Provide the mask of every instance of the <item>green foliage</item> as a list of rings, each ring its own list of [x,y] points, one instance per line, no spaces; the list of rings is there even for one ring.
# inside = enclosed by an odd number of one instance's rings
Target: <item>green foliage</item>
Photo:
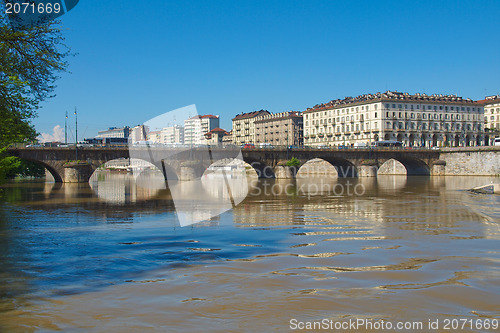
[[[15,30],[11,28],[4,13],[0,18],[0,182],[14,173],[22,175],[39,175],[41,168],[29,162],[6,156],[4,148],[13,143],[22,143],[34,140],[37,134],[31,122],[36,115],[40,102],[50,97],[55,87],[58,72],[65,71],[67,67],[67,62],[63,60],[70,54],[68,48],[63,44],[64,40],[57,22],[50,22],[43,25],[27,27]]]
[[[293,157],[291,159],[286,162],[286,166],[293,167],[301,166],[300,165],[301,163],[300,162],[297,158]]]
[[[61,30],[56,22],[51,22],[38,26],[27,27],[20,29],[12,29],[6,17],[0,17],[0,147],[4,147],[9,144],[34,140],[37,134],[30,121],[35,117],[40,102],[50,97],[55,87],[54,83],[58,77],[56,73],[66,70],[67,64],[63,59],[69,55],[69,50],[63,43],[64,39],[61,34]]]
[[[7,179],[11,179],[17,176],[24,177],[42,177],[45,175],[45,171],[44,167],[36,163],[29,161],[23,160],[13,156],[8,156],[5,151],[5,147],[0,150],[0,183]]]
[[[57,77],[56,73],[65,70],[68,64],[63,59],[69,55],[69,50],[64,45],[60,30],[57,23],[52,22],[39,26],[33,26],[15,30],[10,27],[6,18],[1,18],[0,23],[0,104],[2,115],[12,119],[9,124],[18,125],[18,121],[28,123],[35,116],[39,103],[49,97],[54,90]],[[10,140],[17,139],[17,132],[9,131],[13,136],[5,136]],[[35,131],[28,131],[26,135],[34,135]],[[0,143],[5,143],[5,138],[0,138]],[[2,123],[2,130],[7,128]],[[65,51],[60,51],[61,47]]]
[[[4,148],[0,148],[0,183],[4,181],[10,174],[20,166],[20,161],[18,158],[6,155],[6,149]]]

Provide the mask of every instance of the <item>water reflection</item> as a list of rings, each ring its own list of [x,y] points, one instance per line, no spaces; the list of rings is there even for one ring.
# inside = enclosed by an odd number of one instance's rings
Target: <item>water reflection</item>
[[[120,204],[135,203],[135,202],[148,200],[158,195],[160,191],[166,189],[164,177],[158,170],[153,169],[149,169],[134,175],[126,172],[122,173],[106,170],[99,170],[94,173],[89,182],[90,186],[99,198],[111,203]]]
[[[121,174],[115,177],[125,184],[116,190],[135,200],[107,200],[98,193],[114,193],[102,184],[116,176],[108,175],[103,183],[97,183],[97,195],[90,187],[47,184],[9,184],[4,189],[4,203],[0,205],[0,328],[6,331],[53,330],[117,331],[125,327],[140,330],[163,328],[170,330],[207,330],[198,318],[210,318],[211,329],[221,331],[237,327],[242,330],[266,331],[287,329],[290,317],[304,320],[322,318],[341,320],[347,317],[392,320],[411,320],[460,317],[469,318],[498,318],[500,305],[498,287],[500,196],[473,194],[463,190],[499,179],[484,177],[387,177],[352,179],[324,179],[313,177],[297,180],[234,180],[230,188],[210,178],[194,183],[177,184],[182,197],[215,197],[231,199],[230,190],[248,185],[249,195],[232,209],[205,223],[179,228],[169,189],[160,189],[149,196],[140,194],[140,187],[159,180],[153,176],[132,182]]]

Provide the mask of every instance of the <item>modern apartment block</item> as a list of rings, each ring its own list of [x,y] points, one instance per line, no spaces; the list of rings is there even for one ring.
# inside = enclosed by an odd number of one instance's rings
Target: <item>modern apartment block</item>
[[[475,146],[484,144],[484,110],[482,105],[470,99],[466,99],[453,95],[438,95],[414,94],[388,91],[384,93],[367,94],[356,97],[333,100],[328,103],[314,106],[303,112],[304,120],[304,144],[313,146],[324,145],[333,146],[352,145],[356,143],[369,144],[375,141],[384,140],[395,140],[403,142],[407,146],[421,146],[430,147],[453,146]]]
[[[255,143],[255,118],[258,117],[272,114],[266,110],[255,111],[246,113],[242,113],[238,115],[232,119],[232,133],[233,143],[237,145],[248,143]]]
[[[219,127],[219,116],[211,115],[198,115],[188,119],[184,121],[184,143],[197,145],[198,144],[206,144],[206,139],[204,135],[214,129]]]
[[[254,118],[255,130],[255,144],[266,143],[276,146],[303,145],[303,118],[301,113],[296,111],[291,111],[287,112],[283,112],[275,114],[266,114]]]
[[[134,143],[143,141],[147,141],[149,137],[149,127],[145,125],[137,125],[131,129],[129,137],[129,142]]]
[[[162,129],[161,131],[160,138],[160,143],[165,144],[183,144],[184,142],[184,127],[178,125],[174,125],[174,126],[167,127]]]

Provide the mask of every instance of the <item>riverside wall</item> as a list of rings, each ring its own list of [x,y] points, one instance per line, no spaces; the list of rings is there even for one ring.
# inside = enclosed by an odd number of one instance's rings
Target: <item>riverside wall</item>
[[[489,147],[475,147],[456,149],[458,148],[446,149],[442,149],[440,153],[440,160],[446,162],[444,170],[444,175],[449,176],[453,175],[468,176],[500,176],[500,146],[493,146]]]

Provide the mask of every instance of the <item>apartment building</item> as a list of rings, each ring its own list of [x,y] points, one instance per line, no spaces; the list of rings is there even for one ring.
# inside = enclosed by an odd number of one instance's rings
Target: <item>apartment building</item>
[[[246,113],[242,113],[238,115],[232,119],[232,133],[233,143],[237,145],[248,143],[256,143],[255,138],[255,118],[258,117],[271,114],[268,110],[260,110]]]
[[[319,104],[303,112],[304,122],[304,144],[314,146],[322,145],[335,146],[349,146],[357,143],[370,144],[375,141],[384,140],[395,140],[403,142],[407,146],[441,147],[446,146],[475,146],[484,144],[484,109],[482,105],[470,99],[466,99],[453,95],[436,95],[417,94],[411,95],[407,93],[388,91],[384,93],[368,94],[334,100],[324,104]]]
[[[198,115],[188,119],[184,121],[184,144],[192,144],[196,145],[201,144],[206,144],[206,139],[204,135],[214,129],[219,127],[219,116],[211,115]]]
[[[303,145],[303,119],[302,112],[292,111],[273,114],[266,114],[254,118],[255,130],[255,144],[266,143],[276,146]]]
[[[172,144],[184,144],[184,127],[183,127],[179,125],[176,125],[168,127],[162,129],[161,131],[160,138],[160,142],[167,145]]]

